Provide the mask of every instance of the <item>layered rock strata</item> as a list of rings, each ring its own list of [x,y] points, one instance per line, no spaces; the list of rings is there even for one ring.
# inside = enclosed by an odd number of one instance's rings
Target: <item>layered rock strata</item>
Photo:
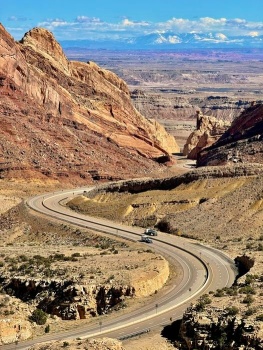
[[[191,159],[196,160],[198,154],[202,149],[211,145],[216,142],[219,138],[227,129],[230,125],[230,122],[219,120],[214,117],[204,115],[198,110],[196,114],[197,122],[197,129],[189,135],[183,150],[183,155],[187,156],[187,158]]]
[[[253,105],[247,109],[237,118],[233,122],[228,130],[211,146],[201,151],[197,158],[197,166],[217,165],[221,165],[237,163],[263,163],[263,104],[257,104]]]
[[[28,32],[19,43],[14,41],[4,28],[0,25],[0,87],[1,101],[0,105],[1,127],[0,152],[0,176],[19,177],[23,176],[59,179],[82,182],[104,179],[121,178],[147,172],[159,166],[153,161],[178,151],[178,147],[173,137],[167,133],[160,124],[146,119],[133,107],[126,83],[111,72],[101,68],[93,62],[86,63],[73,61],[68,61],[60,46],[50,32],[41,28],[35,28]],[[94,171],[97,172],[94,180]]]

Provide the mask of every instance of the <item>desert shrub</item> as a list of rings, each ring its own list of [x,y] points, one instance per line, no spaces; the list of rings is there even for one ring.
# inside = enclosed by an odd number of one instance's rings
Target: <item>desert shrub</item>
[[[196,310],[199,311],[203,311],[205,310],[205,306],[211,303],[213,301],[209,298],[208,294],[205,294],[201,296],[198,301],[196,305]]]
[[[214,295],[216,297],[223,297],[224,296],[224,292],[223,289],[217,289]]]
[[[245,283],[247,285],[252,283],[257,277],[257,276],[251,274],[247,274],[246,276]]]
[[[249,285],[247,285],[245,286],[240,288],[239,291],[240,293],[253,295],[256,294],[255,288]]]
[[[256,319],[258,321],[263,321],[263,314],[261,314],[257,316]]]
[[[228,313],[228,315],[229,315],[233,316],[238,314],[239,312],[239,311],[238,307],[234,306],[230,306],[232,307],[227,307],[226,309]]]
[[[248,308],[245,312],[245,316],[249,316],[253,315],[256,311],[256,308]]]
[[[69,342],[65,341],[64,341],[62,346],[65,347],[69,346]]]
[[[169,218],[165,217],[159,221],[157,225],[157,228],[161,231],[166,232],[171,234],[180,235],[180,233],[179,229],[173,226],[170,221]]]
[[[225,287],[224,290],[226,294],[232,296],[236,296],[238,294],[237,289],[237,287],[235,286],[231,286],[233,287]]]
[[[253,248],[253,244],[251,243],[247,243],[246,245],[246,249],[252,249]]]
[[[70,256],[73,257],[81,257],[81,254],[78,252],[74,253]]]
[[[46,323],[47,319],[47,315],[43,310],[39,309],[35,309],[30,317],[29,316],[30,321],[34,322],[39,325],[44,325]]]
[[[26,255],[22,254],[20,256],[19,254],[19,259],[21,262],[25,262],[29,259],[28,258]]]
[[[45,330],[45,333],[49,333],[50,331],[50,325],[48,324],[45,328],[44,332]]]
[[[250,295],[248,295],[243,299],[243,303],[250,305],[251,304],[254,302],[254,298]]]
[[[154,252],[150,249],[146,249],[145,251],[144,249],[144,252],[148,253],[152,253]]]

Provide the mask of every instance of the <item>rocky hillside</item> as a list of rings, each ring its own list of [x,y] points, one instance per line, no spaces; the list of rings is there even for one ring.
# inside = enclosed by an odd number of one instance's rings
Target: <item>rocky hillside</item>
[[[197,166],[216,165],[222,165],[232,163],[263,163],[263,104],[256,104],[247,109],[238,117],[234,120],[230,128],[223,134],[219,140],[210,147],[203,150],[199,153],[197,160]]]
[[[142,175],[157,167],[158,160],[169,160],[169,153],[178,152],[178,147],[173,137],[166,133],[163,127],[154,121],[147,120],[133,107],[127,85],[112,72],[102,69],[92,61],[88,63],[69,61],[51,33],[44,29],[35,28],[28,32],[18,44],[0,24],[0,107],[1,127],[0,150],[0,177],[27,177],[48,178],[78,183],[89,182],[93,180],[119,178]]]
[[[117,220],[127,224],[145,227],[154,226],[162,231],[181,236],[195,240],[197,250],[201,242],[223,251],[238,263],[239,271],[239,278],[231,288],[223,288],[200,298],[195,307],[187,311],[183,318],[181,325],[179,337],[175,337],[177,321],[171,327],[172,338],[176,340],[176,349],[262,349],[263,324],[262,305],[263,225],[263,180],[263,165],[254,163],[200,168],[177,177],[162,179],[151,179],[126,181],[111,184],[107,187],[104,185],[90,193],[88,199],[68,204],[74,209],[88,211],[89,215],[100,216]]]
[[[197,121],[197,125],[196,130],[191,133],[188,138],[184,147],[183,151],[183,155],[187,156],[190,159],[197,160],[197,155],[202,149],[211,145],[217,140],[230,125],[230,122],[219,120],[214,117],[204,115],[199,111],[196,112]]]

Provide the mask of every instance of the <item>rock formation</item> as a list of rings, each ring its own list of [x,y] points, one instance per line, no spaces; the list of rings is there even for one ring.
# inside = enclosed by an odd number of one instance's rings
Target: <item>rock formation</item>
[[[28,339],[33,333],[32,324],[29,322],[28,317],[30,314],[30,307],[14,297],[10,297],[9,295],[2,293],[0,297],[0,345],[11,343]]]
[[[33,305],[49,314],[57,316],[64,320],[70,320],[83,319],[108,313],[113,310],[118,310],[125,307],[125,299],[135,297],[143,297],[151,295],[162,288],[168,279],[169,275],[169,265],[167,261],[160,257],[154,257],[154,266],[145,272],[137,268],[136,276],[130,275],[130,284],[117,284],[111,279],[105,283],[95,283],[93,279],[78,278],[75,276],[70,279],[49,278],[6,277],[2,274],[1,281],[6,291],[20,299],[24,302]],[[128,270],[132,267],[126,266],[125,268]]]
[[[20,341],[28,339],[32,335],[32,331],[30,322],[23,319],[11,319],[7,317],[8,318],[2,319],[0,321],[0,344],[4,344],[13,343],[19,340]]]
[[[263,163],[263,104],[252,104],[249,108],[244,111],[240,116],[233,121],[230,128],[211,146],[201,151],[198,156],[197,161],[197,166],[214,165],[220,165],[231,164],[240,162],[245,163]]]
[[[202,312],[198,312],[195,307],[190,307],[184,314],[180,329],[180,342],[175,344],[180,344],[180,349],[185,349],[189,350],[198,349],[227,349],[231,350],[238,349],[262,349],[262,340],[259,335],[260,331],[260,322],[252,322],[237,316],[231,315],[227,308],[223,312],[220,308],[206,307],[206,311]]]
[[[204,115],[198,110],[196,114],[197,122],[197,129],[189,135],[189,136],[183,150],[183,154],[189,158],[196,160],[198,154],[202,149],[211,145],[217,140],[230,125],[230,123],[226,121],[220,120],[214,117]]]
[[[74,182],[92,181],[95,170],[97,179],[124,178],[130,176],[146,173],[154,168],[158,167],[158,163],[151,161],[178,151],[178,147],[173,137],[167,133],[161,125],[146,119],[133,107],[126,83],[111,72],[101,68],[92,62],[85,63],[68,60],[50,31],[40,28],[35,28],[28,32],[19,43],[15,42],[2,26],[0,26],[0,87],[1,101],[0,105],[1,127],[0,154],[0,173],[2,177],[30,177],[62,179]]]

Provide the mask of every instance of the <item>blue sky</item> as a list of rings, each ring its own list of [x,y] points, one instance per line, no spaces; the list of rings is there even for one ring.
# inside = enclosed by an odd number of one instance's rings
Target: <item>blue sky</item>
[[[153,33],[163,33],[169,31],[175,33],[197,32],[206,33],[213,32],[223,36],[241,35],[256,36],[263,35],[263,0],[77,0],[73,1],[65,0],[0,0],[0,21],[16,40],[21,39],[25,32],[36,26],[44,27],[52,31],[58,40],[77,39],[113,39],[126,38]]]

